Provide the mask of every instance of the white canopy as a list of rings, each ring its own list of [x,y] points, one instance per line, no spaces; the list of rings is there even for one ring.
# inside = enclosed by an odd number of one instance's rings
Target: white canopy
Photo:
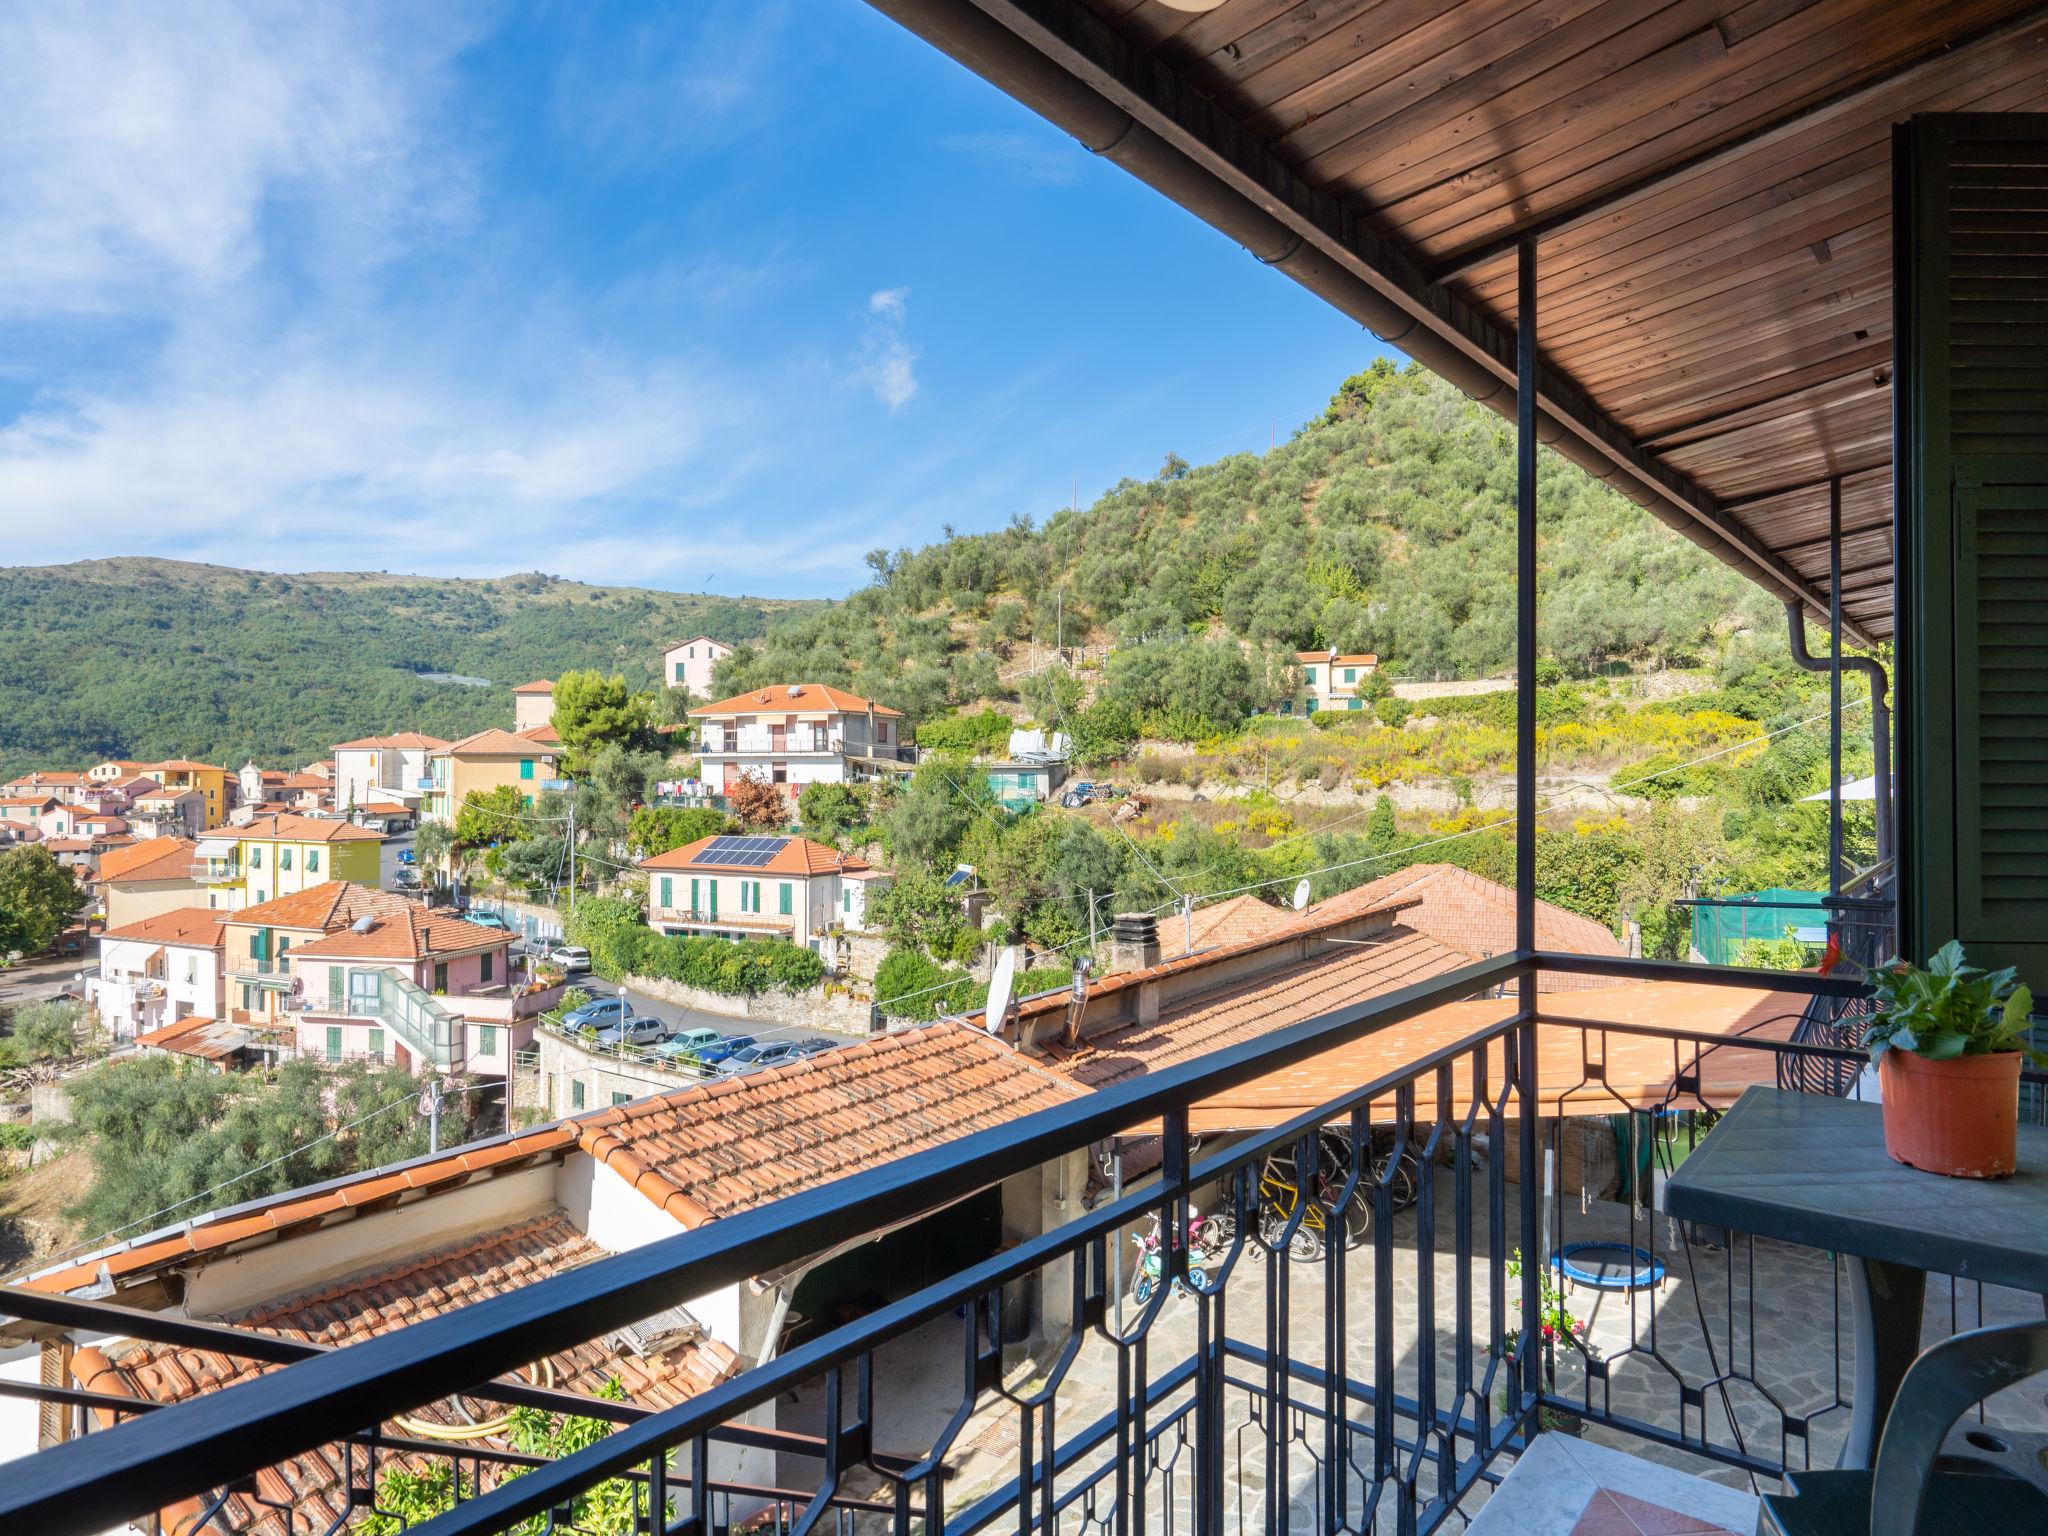
[[[1870,776],[1847,782],[1841,786],[1841,798],[1846,802],[1874,802],[1876,798],[1875,777]],[[1828,791],[1821,791],[1801,798],[1807,802],[1827,802],[1830,797]]]

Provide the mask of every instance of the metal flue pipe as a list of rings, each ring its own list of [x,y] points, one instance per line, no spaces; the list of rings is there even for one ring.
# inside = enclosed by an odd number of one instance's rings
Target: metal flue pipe
[[[1843,670],[1860,672],[1869,683],[1872,705],[1872,738],[1874,761],[1877,857],[1882,865],[1892,854],[1891,820],[1893,813],[1891,793],[1890,721],[1887,697],[1889,682],[1885,668],[1873,658],[1844,654],[1841,659]],[[1829,659],[1812,656],[1807,646],[1803,607],[1799,603],[1786,602],[1790,658],[1803,670],[1822,674],[1833,670]]]

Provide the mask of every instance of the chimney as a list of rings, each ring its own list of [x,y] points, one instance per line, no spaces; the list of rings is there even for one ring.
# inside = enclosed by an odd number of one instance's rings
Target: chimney
[[[1108,973],[1115,974],[1145,969],[1158,963],[1161,955],[1156,917],[1147,911],[1115,914],[1110,937]]]
[[[1091,964],[1089,957],[1084,954],[1076,959],[1073,967],[1069,1006],[1061,1041],[1069,1050],[1079,1045],[1082,1021],[1086,1006],[1088,976]]]

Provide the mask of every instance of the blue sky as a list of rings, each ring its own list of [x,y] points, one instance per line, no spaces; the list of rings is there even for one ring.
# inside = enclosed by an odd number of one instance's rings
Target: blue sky
[[[732,593],[836,596],[863,580],[862,553],[1046,513],[1179,453],[1197,462],[1283,437],[1380,346],[1319,302],[856,0],[625,5],[239,6],[41,5],[17,14],[0,49],[0,524],[11,563],[149,553],[284,570],[369,568],[476,576],[537,568],[580,579]]]

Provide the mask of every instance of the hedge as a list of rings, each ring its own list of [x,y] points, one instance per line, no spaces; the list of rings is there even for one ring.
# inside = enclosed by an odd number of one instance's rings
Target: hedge
[[[749,939],[736,943],[709,937],[659,934],[641,922],[637,903],[615,898],[584,899],[565,923],[565,936],[589,950],[595,973],[618,982],[630,975],[650,976],[733,996],[747,996],[774,989],[798,993],[820,983],[825,964],[814,951],[783,939]]]

